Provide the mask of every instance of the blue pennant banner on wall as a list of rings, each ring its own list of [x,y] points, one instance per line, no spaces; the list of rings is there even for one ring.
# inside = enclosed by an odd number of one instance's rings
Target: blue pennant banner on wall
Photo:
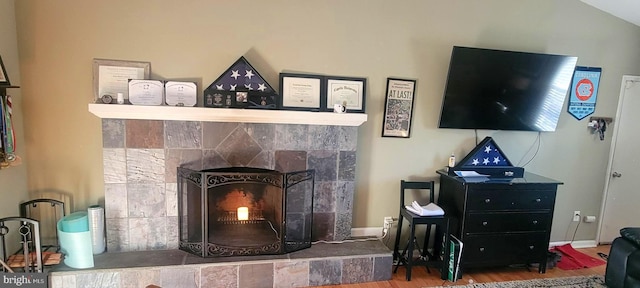
[[[568,108],[568,112],[577,119],[580,120],[584,119],[585,117],[594,113],[600,76],[602,68],[586,67],[577,66],[573,77]]]

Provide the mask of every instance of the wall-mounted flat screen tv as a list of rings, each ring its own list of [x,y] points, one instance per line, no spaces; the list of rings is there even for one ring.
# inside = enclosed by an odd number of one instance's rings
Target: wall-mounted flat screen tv
[[[439,128],[504,130],[538,131],[555,131],[572,78],[577,61],[577,57],[558,55],[453,46],[439,124]]]

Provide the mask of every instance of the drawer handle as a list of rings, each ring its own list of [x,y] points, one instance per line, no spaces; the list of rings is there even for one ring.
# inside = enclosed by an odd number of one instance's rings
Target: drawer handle
[[[536,202],[540,203],[538,202],[541,202],[541,200],[542,199],[538,198],[537,197]]]
[[[483,200],[486,202],[484,203],[490,203],[490,201],[492,200],[488,199]]]
[[[482,224],[483,226],[487,226],[488,224],[488,222],[487,221],[483,221]]]
[[[483,247],[479,248],[479,250],[480,252],[484,252],[486,250],[484,249],[486,248]]]
[[[533,224],[538,224],[538,221],[537,220],[533,220]]]

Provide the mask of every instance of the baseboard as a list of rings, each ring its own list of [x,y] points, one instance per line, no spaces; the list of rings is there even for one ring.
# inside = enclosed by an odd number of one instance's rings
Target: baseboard
[[[378,237],[382,236],[382,233],[383,227],[365,227],[363,228],[352,228],[351,231],[351,236],[354,237],[367,237],[369,236]]]
[[[378,237],[382,236],[382,227],[365,227],[361,228],[351,228],[351,237]],[[597,240],[579,240],[577,241],[562,241],[550,242],[549,245],[550,249],[552,247],[559,246],[571,243],[572,248],[590,248],[597,247]]]
[[[572,241],[574,242],[568,241],[564,241],[550,242],[549,246],[550,248],[552,247],[559,246],[571,243],[572,248],[588,248],[597,247],[597,241],[595,240],[580,240],[578,241]]]

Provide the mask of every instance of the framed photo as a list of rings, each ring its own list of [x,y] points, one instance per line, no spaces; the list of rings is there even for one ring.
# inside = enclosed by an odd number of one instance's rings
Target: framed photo
[[[279,77],[280,79],[280,90],[281,96],[278,105],[281,109],[290,110],[317,111],[322,110],[324,103],[322,95],[324,91],[323,80],[323,76],[304,74],[280,73]]]
[[[346,112],[359,113],[365,113],[366,83],[366,78],[338,77],[328,76],[326,79],[326,100],[325,111],[333,111],[334,104],[340,104],[346,107]]]
[[[8,76],[7,72],[2,61],[1,55],[0,57],[0,86],[11,86]]]
[[[411,129],[416,80],[388,78],[387,83],[384,114],[382,130],[382,137],[391,137],[410,138],[410,129]]]
[[[123,93],[126,102],[128,102],[128,83],[130,79],[148,79],[150,74],[150,62],[129,61],[101,59],[93,59],[93,73],[94,101],[97,103],[106,103],[104,104],[116,103],[116,97],[117,93]]]

